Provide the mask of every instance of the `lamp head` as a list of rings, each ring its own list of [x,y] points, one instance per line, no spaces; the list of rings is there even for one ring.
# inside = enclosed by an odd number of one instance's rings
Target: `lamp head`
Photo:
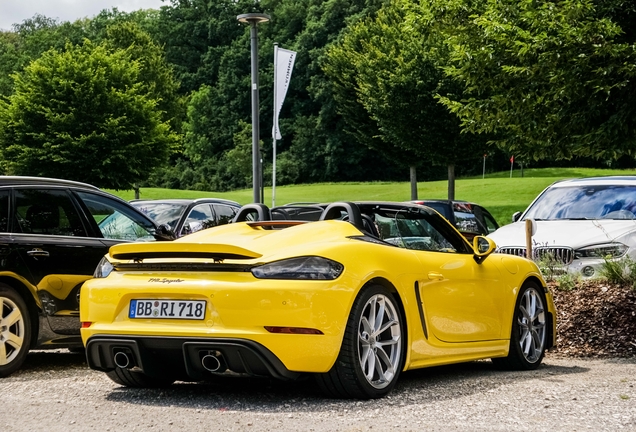
[[[242,23],[257,24],[267,22],[270,20],[270,16],[266,14],[258,13],[248,13],[246,14],[242,14],[237,16],[237,20]]]

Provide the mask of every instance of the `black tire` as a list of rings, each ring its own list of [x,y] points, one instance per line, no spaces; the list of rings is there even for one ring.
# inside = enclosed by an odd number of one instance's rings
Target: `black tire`
[[[168,387],[174,383],[175,379],[170,377],[154,377],[144,374],[143,372],[130,370],[128,369],[117,368],[107,373],[107,376],[113,381],[118,384],[124,386],[138,388],[155,388]]]
[[[533,370],[539,367],[545,354],[547,338],[547,321],[546,300],[543,288],[534,282],[530,281],[523,285],[516,301],[511,334],[509,352],[507,357],[492,359],[493,363],[501,369],[510,370]]]
[[[339,355],[330,372],[314,376],[319,387],[329,397],[368,399],[383,397],[391,391],[396,383],[404,363],[404,343],[405,333],[402,315],[398,303],[392,294],[382,286],[372,285],[362,290],[352,306]],[[376,318],[375,322],[380,322],[379,328],[374,329],[375,324],[368,321],[369,316]]]
[[[4,284],[0,284],[0,378],[8,376],[16,371],[21,367],[25,360],[31,345],[32,332],[31,317],[25,301],[17,292],[10,287]]]

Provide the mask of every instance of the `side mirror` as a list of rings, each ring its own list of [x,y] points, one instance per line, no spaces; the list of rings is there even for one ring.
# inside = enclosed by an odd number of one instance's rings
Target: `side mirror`
[[[513,223],[518,221],[520,218],[522,213],[518,211],[512,215],[512,221]]]
[[[495,242],[491,239],[487,237],[481,236],[475,236],[473,240],[474,257],[475,261],[479,264],[485,260],[489,255],[495,251],[496,247]]]
[[[176,239],[176,235],[172,229],[168,224],[161,224],[156,228],[154,235],[155,239],[159,241],[171,241]]]
[[[200,221],[194,221],[188,223],[188,228],[190,233],[193,233],[201,230],[204,229],[204,224]]]

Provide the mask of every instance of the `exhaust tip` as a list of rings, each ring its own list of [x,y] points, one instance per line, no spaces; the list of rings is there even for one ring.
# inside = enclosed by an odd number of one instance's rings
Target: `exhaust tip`
[[[211,372],[215,372],[219,370],[221,366],[221,363],[217,356],[208,354],[203,357],[201,361],[203,367],[207,370]]]
[[[201,359],[201,364],[203,368],[210,372],[224,372],[225,368],[224,362],[220,354],[221,353],[210,351],[205,354]]]
[[[132,362],[131,355],[128,353],[123,351],[119,351],[114,354],[113,360],[116,366],[122,369],[127,369],[131,367],[132,366]]]

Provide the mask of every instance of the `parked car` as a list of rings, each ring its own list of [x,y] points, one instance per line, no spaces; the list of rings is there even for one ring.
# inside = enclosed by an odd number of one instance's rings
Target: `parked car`
[[[410,202],[430,207],[434,209],[448,220],[466,237],[470,240],[477,235],[487,235],[495,231],[499,226],[494,217],[484,207],[472,202],[435,199],[425,199],[421,200],[415,200]]]
[[[213,198],[202,198],[200,199],[171,199],[149,200],[132,200],[131,204],[159,224],[165,224],[169,225],[178,238],[182,236],[204,229],[228,223],[232,220],[241,206],[239,203],[229,200]]]
[[[168,239],[170,234],[164,227],[160,229],[156,224],[125,201],[84,183],[46,178],[0,176],[0,377],[5,377],[19,369],[31,348],[83,347],[80,336],[78,302],[81,285],[91,277],[97,265],[113,244],[129,241],[153,241],[157,238]]]
[[[551,261],[555,271],[569,272],[586,278],[597,276],[601,267],[606,260],[636,259],[636,176],[628,177],[609,176],[603,177],[572,179],[557,182],[544,189],[522,214],[518,212],[513,215],[513,223],[502,227],[489,236],[497,243],[498,252],[522,256],[526,256],[526,247],[525,220],[530,219],[536,222],[536,232],[532,238],[532,258],[537,260]]]
[[[408,203],[346,202],[327,205],[316,222],[283,218],[262,204],[251,204],[240,210],[234,223],[188,235],[170,243],[114,245],[81,291],[80,314],[89,367],[106,373],[115,382],[129,387],[166,386],[177,380],[202,381],[223,373],[268,376],[283,379],[298,379],[310,375],[327,395],[345,398],[379,398],[391,392],[402,370],[488,358],[500,366],[522,370],[535,369],[541,363],[545,350],[556,343],[556,315],[552,297],[537,267],[531,260],[494,253],[494,241],[477,235],[471,245],[447,220],[428,207]]]

